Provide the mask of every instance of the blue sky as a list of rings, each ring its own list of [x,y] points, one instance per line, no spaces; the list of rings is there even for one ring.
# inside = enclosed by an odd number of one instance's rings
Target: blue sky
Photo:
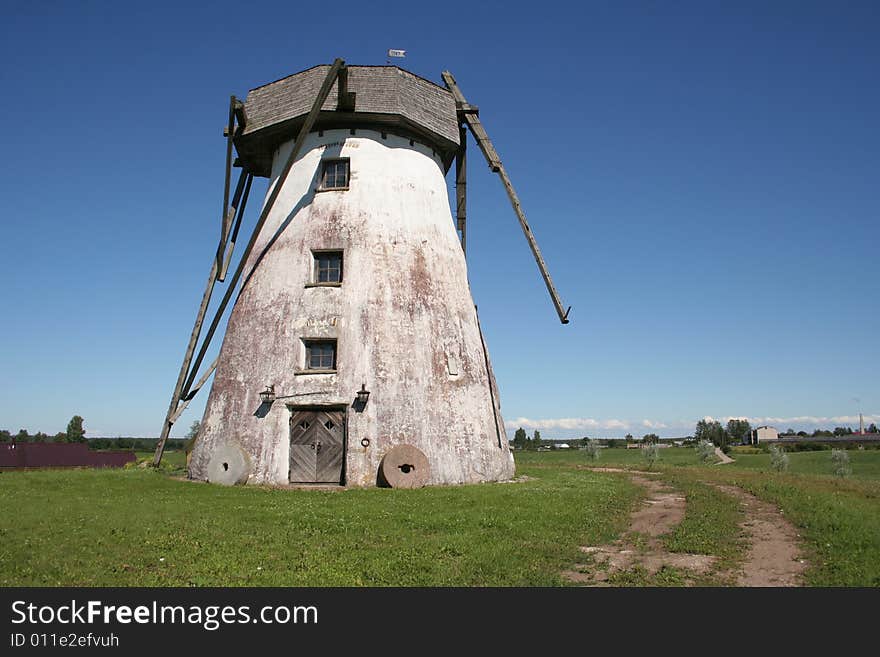
[[[880,423],[880,262],[880,89],[880,7],[877,3],[687,2],[480,3],[472,11],[435,3],[331,3],[229,3],[5,2],[0,29],[0,73],[6,97],[0,188],[5,269],[0,295],[5,318],[0,329],[0,429],[60,432],[74,413],[84,416],[88,436],[158,435],[216,242],[222,197],[223,137],[229,96],[339,56],[354,64],[383,64],[387,48],[407,49],[401,66],[436,81],[450,69],[482,118],[513,180],[572,321],[561,327],[499,181],[474,157],[469,168],[469,272],[510,428],[540,428],[544,437],[688,434],[700,417],[745,417],[783,429],[854,424],[860,411]],[[180,420],[173,435],[182,435],[203,410],[204,392]]]

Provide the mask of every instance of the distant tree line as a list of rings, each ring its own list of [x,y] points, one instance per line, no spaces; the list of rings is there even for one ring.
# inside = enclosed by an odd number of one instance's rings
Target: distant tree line
[[[49,435],[40,431],[32,435],[25,429],[20,429],[17,434],[13,434],[8,430],[0,430],[0,442],[48,442],[71,443],[81,443],[87,441],[85,434],[86,432],[83,426],[84,419],[78,415],[74,415],[68,424],[66,432],[60,432],[54,435]]]
[[[90,439],[88,442],[90,449],[119,449],[154,452],[159,439],[123,437],[117,437],[115,438],[104,438]],[[181,439],[173,439],[169,438],[166,442],[165,451],[170,451],[183,450],[187,440]]]
[[[719,421],[712,421],[703,419],[697,422],[694,434],[694,438],[697,442],[704,441],[711,443],[718,447],[725,448],[732,443],[736,444],[744,442],[745,438],[751,431],[751,424],[746,420],[729,420],[726,427],[722,425]]]
[[[719,421],[701,420],[697,422],[694,437],[696,441],[705,440],[723,449],[732,444],[739,444],[746,442],[752,430],[750,423],[744,419],[730,419],[725,427]],[[817,429],[810,433],[803,431],[795,432],[791,427],[784,435],[796,435],[802,437],[836,437],[856,434],[851,427],[836,427],[832,430]],[[872,423],[866,428],[866,433],[879,433],[876,424]]]
[[[535,429],[532,436],[528,436],[525,430],[521,427],[516,430],[512,444],[518,449],[536,449],[543,445],[539,430]]]
[[[752,430],[749,421],[744,419],[730,419],[724,426],[718,421],[705,419],[697,422],[694,435],[685,437],[685,445],[694,442],[705,441],[726,450],[732,445],[747,443]],[[536,429],[531,437],[521,426],[515,433],[511,444],[518,449],[536,449],[540,447],[556,448],[553,441],[541,438],[540,431]],[[794,432],[790,427],[785,435],[796,435],[802,437],[837,437],[851,435],[857,433],[850,427],[836,427],[832,430],[818,429],[810,433],[803,431]],[[628,443],[641,442],[647,445],[659,443],[661,439],[656,433],[645,434],[640,440],[628,432],[623,439],[598,439],[608,447],[620,447]],[[866,433],[880,433],[876,424],[872,423],[866,427]],[[586,447],[591,439],[586,435],[579,440],[582,447]],[[198,427],[194,425],[197,432]]]
[[[516,449],[536,449],[540,447],[547,447],[551,449],[556,449],[559,442],[574,443],[578,440],[553,440],[542,439],[540,431],[536,429],[531,437],[524,429],[520,426],[517,430],[511,443]],[[612,438],[602,439],[592,439],[604,444],[608,447],[619,447],[624,445],[629,442],[635,442],[640,439],[635,439],[631,434],[627,434],[625,439],[616,439]],[[646,444],[652,444],[659,443],[660,437],[654,433],[650,433],[643,436],[640,440]],[[586,447],[590,444],[591,440],[590,436],[584,436],[578,441],[582,447]]]
[[[76,415],[71,418],[66,431],[50,435],[41,431],[31,434],[25,429],[21,429],[15,434],[6,429],[0,430],[0,443],[87,443],[90,449],[130,449],[146,451],[151,451],[155,449],[158,439],[151,439],[124,437],[87,439],[85,430],[83,425],[84,421],[81,416]],[[171,439],[166,442],[166,450],[177,450],[182,449],[187,441]]]
[[[818,429],[810,433],[803,431],[794,432],[790,427],[786,433],[788,435],[796,435],[802,437],[836,437],[856,434],[853,427],[836,427],[832,430]],[[866,433],[880,433],[875,423],[872,423],[865,428]]]

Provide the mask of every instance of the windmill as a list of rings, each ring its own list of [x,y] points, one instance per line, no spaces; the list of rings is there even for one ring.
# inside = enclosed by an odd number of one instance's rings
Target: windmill
[[[244,102],[231,97],[226,135],[226,171],[220,239],[154,457],[158,466],[172,425],[210,377],[214,378],[190,464],[190,477],[219,483],[375,485],[402,487],[504,480],[514,473],[494,376],[468,283],[466,265],[466,128],[471,132],[491,169],[500,176],[562,324],[569,321],[508,175],[479,118],[478,107],[468,104],[450,72],[443,72],[444,87],[395,66],[349,66],[341,58],[251,90]],[[253,231],[230,278],[229,271],[253,177],[268,177],[271,182]],[[224,312],[237,291],[218,357],[199,374]],[[456,169],[456,211],[453,225],[444,177],[454,162]],[[215,314],[202,337],[209,304],[217,282],[228,283]],[[234,191],[231,184],[234,167],[241,169]]]

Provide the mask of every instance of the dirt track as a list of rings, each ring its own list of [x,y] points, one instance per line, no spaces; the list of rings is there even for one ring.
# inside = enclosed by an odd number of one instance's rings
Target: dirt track
[[[746,519],[742,526],[749,536],[749,551],[741,571],[737,577],[737,586],[748,587],[784,587],[797,586],[806,565],[800,554],[797,531],[775,506],[763,501],[735,486],[717,484],[716,488],[738,499],[745,512]]]
[[[671,553],[663,548],[662,537],[671,532],[684,518],[686,510],[685,497],[663,482],[645,476],[659,473],[632,471],[613,468],[591,468],[596,471],[626,473],[634,483],[646,489],[649,497],[631,515],[628,530],[614,543],[601,546],[582,546],[581,551],[591,556],[591,564],[580,564],[561,574],[569,581],[589,586],[603,586],[616,573],[640,566],[649,574],[655,574],[664,566],[682,570],[696,576],[708,573],[718,560],[714,555]],[[735,572],[716,573],[721,577],[730,578],[740,587],[797,586],[806,563],[799,556],[798,533],[776,508],[735,486],[709,484],[740,501],[746,518],[741,527],[748,539],[747,556],[740,569]]]

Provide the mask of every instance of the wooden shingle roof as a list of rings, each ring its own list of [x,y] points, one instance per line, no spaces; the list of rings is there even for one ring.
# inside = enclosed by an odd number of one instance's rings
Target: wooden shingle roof
[[[428,144],[438,151],[448,168],[459,142],[458,123],[454,98],[447,89],[396,66],[348,66],[348,91],[356,93],[354,111],[339,111],[338,106],[337,80],[324,104],[315,129],[328,129],[336,127],[368,127],[404,135]],[[330,65],[320,65],[250,90],[244,104],[247,122],[243,131],[235,140],[240,162],[256,174],[268,176],[273,152],[281,143],[295,136],[311,106],[329,69]]]

